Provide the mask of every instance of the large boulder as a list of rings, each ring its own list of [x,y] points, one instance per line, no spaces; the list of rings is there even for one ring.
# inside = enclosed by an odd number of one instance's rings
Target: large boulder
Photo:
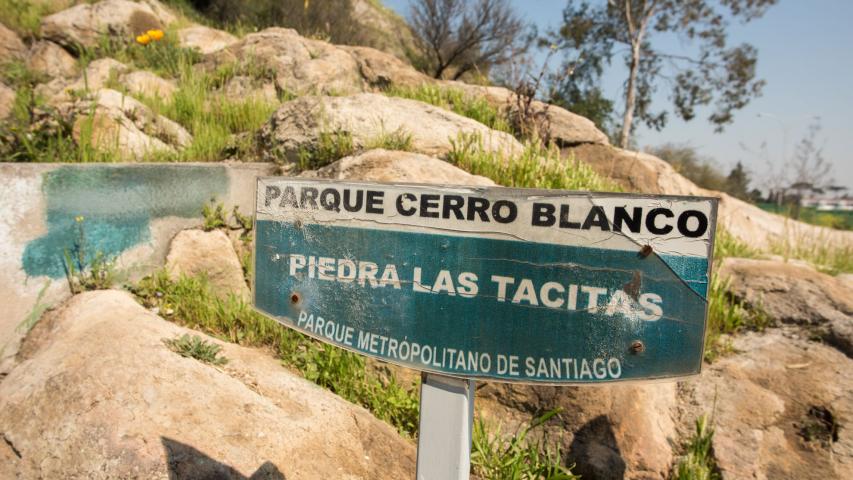
[[[445,185],[472,185],[493,186],[494,182],[484,177],[470,174],[448,163],[429,156],[416,153],[374,149],[357,155],[346,157],[316,171],[306,172],[301,176],[347,180],[356,180],[386,182],[434,183]]]
[[[722,263],[718,275],[729,280],[729,292],[748,305],[765,311],[770,320],[778,324],[795,324],[806,328],[815,336],[821,337],[849,356],[853,358],[853,289],[844,282],[808,267],[778,261],[728,258]]]
[[[685,384],[684,389],[687,394],[686,408],[707,415],[715,429],[712,451],[723,479],[848,479],[853,477],[853,362],[833,348],[785,335],[782,331],[774,329],[763,333],[750,333],[734,338],[732,346],[737,353],[723,358],[706,367],[700,377]]]
[[[0,66],[7,61],[16,60],[24,58],[27,52],[27,47],[15,32],[0,23]]]
[[[228,236],[222,230],[215,230],[207,232],[200,230],[185,230],[178,233],[172,241],[166,261],[166,268],[172,277],[205,275],[216,294],[222,297],[232,294],[247,300],[251,297],[245,279],[240,260],[237,255]]]
[[[209,54],[222,49],[238,41],[238,38],[225,31],[220,30],[200,25],[195,25],[178,30],[177,34],[182,47],[198,49],[203,54]]]
[[[366,93],[344,97],[303,97],[283,104],[263,127],[257,137],[265,159],[296,161],[301,150],[316,150],[323,134],[332,132],[352,136],[354,148],[365,148],[385,134],[399,133],[411,135],[411,147],[413,151],[439,157],[446,157],[461,134],[480,136],[484,150],[508,157],[522,150],[522,145],[509,134],[492,130],[480,123],[440,108],[416,101],[377,94]]]
[[[83,3],[48,16],[42,19],[40,34],[42,38],[53,41],[68,48],[93,47],[97,45],[103,35],[117,38],[130,40],[137,35],[151,29],[162,29],[175,20],[174,16],[156,0],[146,0],[139,2],[124,0],[104,0],[93,4]]]
[[[218,66],[237,63],[245,65],[246,69],[255,71],[266,69],[273,71],[276,86],[279,90],[299,94],[313,93],[318,94],[347,94],[363,91],[363,83],[356,61],[348,52],[329,43],[300,36],[294,29],[270,28],[265,30],[247,35],[239,41],[208,56],[203,65],[210,69]]]
[[[142,308],[127,292],[103,291],[76,295],[65,306],[42,321],[23,344],[18,365],[0,382],[0,423],[4,442],[0,442],[0,478],[144,478],[148,479],[343,478],[397,479],[414,477],[415,449],[412,443],[401,438],[391,426],[374,418],[368,412],[291,373],[266,352],[224,343],[200,334],[206,341],[220,345],[228,364],[216,367],[175,353],[163,341],[186,333],[200,335],[167,322]]]
[[[546,438],[559,442],[565,465],[576,465],[571,471],[585,478],[604,480],[615,479],[666,479],[673,462],[673,445],[677,444],[678,435],[674,419],[677,406],[676,382],[641,385],[608,385],[592,387],[556,387],[489,383],[478,389],[477,410],[488,422],[502,422],[510,432],[515,425],[521,425],[548,410],[560,407],[561,411],[553,420],[543,426]]]
[[[90,99],[60,106],[60,110],[72,112],[65,115],[73,118],[73,134],[76,142],[88,142],[97,150],[114,154],[120,158],[129,160],[142,159],[151,154],[173,152],[180,148],[187,147],[192,140],[191,135],[177,123],[153,112],[142,103],[117,91],[109,89],[101,89],[91,95]]]
[[[70,77],[76,75],[78,71],[78,64],[76,59],[64,49],[55,43],[48,41],[39,41],[32,45],[27,61],[27,65],[29,69],[51,78],[60,77]]]

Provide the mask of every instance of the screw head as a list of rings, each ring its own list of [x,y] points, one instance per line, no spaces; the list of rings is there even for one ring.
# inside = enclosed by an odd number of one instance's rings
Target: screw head
[[[297,304],[301,301],[301,297],[299,293],[295,292],[293,292],[290,296],[290,300],[292,304]]]
[[[631,347],[631,351],[636,354],[641,353],[645,350],[645,346],[644,346],[643,342],[639,341],[640,340],[636,340],[632,342]]]

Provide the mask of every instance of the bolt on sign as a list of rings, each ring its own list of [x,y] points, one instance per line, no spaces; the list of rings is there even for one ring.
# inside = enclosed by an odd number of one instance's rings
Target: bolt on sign
[[[462,187],[344,182],[313,179],[261,178],[258,184],[255,232],[255,306],[287,326],[326,342],[358,353],[422,371],[466,378],[549,384],[578,384],[680,377],[699,373],[702,362],[710,271],[717,206],[714,198],[529,190],[494,187]]]

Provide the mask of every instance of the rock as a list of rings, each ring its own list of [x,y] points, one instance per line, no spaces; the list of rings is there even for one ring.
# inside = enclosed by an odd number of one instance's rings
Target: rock
[[[739,353],[717,360],[711,367],[706,366],[700,377],[685,384],[687,391],[692,392],[691,403],[698,404],[698,413],[707,414],[714,425],[713,454],[724,479],[842,479],[853,478],[853,395],[853,362],[834,349],[812,342],[788,337],[776,328],[762,333],[748,333],[734,338],[733,347]]]
[[[224,232],[217,230],[206,232],[199,230],[184,230],[177,234],[172,241],[166,261],[166,268],[174,279],[181,275],[191,276],[206,275],[215,293],[222,297],[232,294],[247,300],[251,297],[245,279],[240,260],[234,250],[231,240]]]
[[[478,389],[477,407],[478,413],[489,421],[504,422],[504,431],[513,431],[514,426],[529,422],[534,417],[554,408],[562,408],[561,413],[544,426],[547,438],[560,443],[564,465],[576,464],[572,471],[584,478],[601,479],[667,479],[673,460],[672,445],[677,443],[677,433],[673,419],[676,402],[676,384],[671,382],[642,385],[607,385],[591,387],[558,387],[489,383]]]
[[[42,19],[40,34],[42,38],[55,42],[67,48],[92,47],[96,46],[103,35],[124,39],[129,39],[150,29],[162,29],[175,20],[174,16],[155,0],[147,0],[143,2],[134,2],[127,0],[105,0],[93,4],[83,3],[48,16]]]
[[[45,41],[39,41],[32,46],[27,61],[28,68],[51,78],[60,77],[70,77],[76,75],[78,70],[77,60],[63,48],[53,42]]]
[[[386,88],[390,86],[416,86],[433,82],[433,79],[417,71],[408,64],[393,56],[381,51],[372,48],[351,46],[341,46],[340,48],[350,53],[357,63],[360,74],[368,86],[379,89]]]
[[[497,153],[508,157],[522,150],[522,145],[509,134],[492,130],[478,122],[437,107],[416,101],[377,94],[366,93],[345,97],[303,97],[283,104],[257,134],[265,160],[286,160],[295,162],[301,149],[315,149],[323,133],[334,132],[351,135],[355,148],[364,148],[385,134],[400,132],[411,135],[411,146],[413,151],[442,158],[447,155],[460,134],[471,134],[481,136],[484,151]]]
[[[0,23],[0,59],[0,63],[4,63],[8,60],[22,59],[26,56],[27,50],[26,46],[16,33]]]
[[[15,91],[1,82],[0,83],[0,121],[3,121],[10,116],[13,109],[16,95]]]
[[[838,279],[803,266],[774,261],[732,258],[726,258],[719,269],[720,278],[728,278],[730,283],[729,292],[747,304],[762,309],[774,323],[794,324],[806,327],[813,333],[822,337],[847,355],[853,358],[853,289]]]
[[[184,478],[188,479],[303,478],[360,478],[393,479],[414,477],[415,447],[366,411],[291,373],[266,352],[228,344],[174,325],[145,310],[128,293],[116,291],[103,291],[80,294],[38,325],[23,345],[19,363],[0,384],[0,420],[4,442],[0,442],[0,478]],[[178,355],[163,342],[184,334],[198,335],[209,342],[221,345],[228,364],[217,367]]]
[[[361,154],[343,158],[314,172],[306,172],[305,176],[324,178],[387,182],[431,183],[447,185],[472,185],[493,186],[494,182],[487,178],[470,174],[443,161],[421,154],[380,149],[374,149]]]
[[[142,159],[147,155],[159,152],[172,152],[189,144],[193,139],[184,128],[169,119],[155,114],[147,107],[138,101],[115,90],[101,89],[93,94],[91,100],[61,106],[60,109],[70,110],[75,119],[73,133],[76,142],[84,140],[83,136],[90,132],[92,145],[95,149],[113,153],[124,159]]]
[[[111,58],[103,58],[90,62],[85,71],[85,75],[81,75],[71,80],[58,78],[36,87],[36,92],[48,98],[48,103],[55,105],[71,101],[78,93],[93,92],[106,87],[109,82],[110,78],[117,79],[130,69],[125,65]]]
[[[177,88],[174,81],[166,80],[151,72],[145,71],[135,71],[121,76],[121,82],[132,95],[158,98],[164,101],[169,101]]]
[[[304,38],[294,30],[281,28],[271,28],[247,35],[239,41],[208,56],[203,66],[210,69],[227,64],[240,63],[251,66],[250,70],[269,69],[274,73],[277,90],[299,94],[348,94],[362,91],[364,82],[359,74],[359,68],[354,58],[346,51],[326,42]]]
[[[187,48],[196,48],[203,54],[209,54],[222,49],[238,41],[238,38],[225,31],[199,25],[189,27],[178,30],[177,34],[181,45]]]

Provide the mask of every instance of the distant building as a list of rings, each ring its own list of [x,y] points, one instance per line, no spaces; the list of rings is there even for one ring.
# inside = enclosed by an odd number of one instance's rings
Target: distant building
[[[800,205],[803,207],[812,207],[820,211],[853,211],[853,199],[845,195],[844,197],[829,198],[824,196],[814,195],[800,197]]]

